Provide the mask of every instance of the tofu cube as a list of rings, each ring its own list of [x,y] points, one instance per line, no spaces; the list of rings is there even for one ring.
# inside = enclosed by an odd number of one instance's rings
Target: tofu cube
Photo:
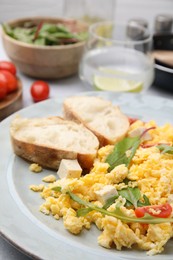
[[[57,176],[58,175],[60,179],[65,178],[80,178],[82,171],[82,169],[77,160],[62,159],[58,170],[57,172]]]
[[[96,197],[97,195],[97,201],[98,199],[101,203],[105,204],[108,199],[116,195],[118,195],[118,193],[116,189],[113,185],[108,185],[104,186],[101,190],[95,191]]]

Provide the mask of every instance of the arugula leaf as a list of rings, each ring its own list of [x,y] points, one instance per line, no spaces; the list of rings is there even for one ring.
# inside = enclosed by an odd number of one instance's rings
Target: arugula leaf
[[[170,222],[173,223],[173,218],[160,218],[154,217],[148,214],[145,214],[145,216],[141,218],[133,217],[126,216],[121,210],[120,207],[116,207],[115,210],[116,211],[111,212],[99,207],[95,206],[94,204],[81,199],[80,197],[69,191],[70,192],[67,192],[71,199],[78,203],[87,207],[87,208],[84,212],[84,209],[78,210],[79,214],[81,214],[81,216],[83,216],[89,212],[93,210],[97,211],[103,214],[103,215],[107,215],[115,217],[118,219],[119,219],[124,222],[130,223],[134,222],[135,223],[156,224],[162,223],[166,223]]]
[[[110,171],[117,166],[121,164],[125,164],[128,167],[138,147],[140,143],[140,136],[136,136],[138,137],[131,137],[133,138],[127,137],[125,138],[116,144],[115,145],[112,153],[108,155],[107,159],[106,157],[106,162],[110,165],[109,170]],[[126,153],[129,149],[130,150],[130,154],[128,157]]]
[[[127,186],[130,180],[126,177],[123,181]]]
[[[141,194],[139,189],[138,187],[132,188],[133,187],[128,187],[124,189],[123,189],[118,192],[119,194],[120,195],[133,205],[134,205],[135,208],[137,208],[137,203],[140,198],[141,198]]]
[[[110,207],[115,201],[119,196],[120,195],[116,195],[112,197],[107,200],[103,207],[103,209],[106,209]]]
[[[61,187],[59,186],[55,186],[57,187],[54,187],[51,189],[57,192],[60,192],[61,191]]]
[[[109,198],[103,207],[105,209],[106,209],[113,204],[118,197],[121,196],[126,199],[126,203],[125,206],[127,207],[134,206],[135,208],[145,206],[151,205],[150,204],[148,197],[145,195],[141,196],[141,193],[138,187],[133,187],[135,188],[129,187],[123,189],[118,191],[118,196],[112,196],[114,197]],[[139,199],[142,199],[143,197],[143,202]]]
[[[141,202],[140,199],[137,203],[137,206],[140,207],[151,205],[149,200],[147,196],[144,194],[143,196],[143,200],[145,201]]]
[[[93,209],[89,208],[82,208],[77,210],[77,215],[78,217],[83,216],[84,216],[90,212],[91,211],[93,211]]]
[[[120,195],[126,199],[126,202],[125,206],[130,206],[139,207],[151,205],[149,199],[145,194],[142,196],[139,188],[137,187],[132,188],[132,187],[129,186],[129,187],[123,189],[119,191],[118,190],[119,195]],[[123,182],[127,185],[128,185],[130,180],[127,177]],[[142,198],[142,202],[141,200]]]
[[[145,130],[144,130],[142,134],[138,136],[134,137],[127,137],[115,144],[113,152],[107,156],[106,161],[110,166],[108,170],[110,171],[117,166],[121,164],[125,164],[127,167],[129,166],[132,159],[136,152],[136,151],[140,144],[141,140],[142,137],[150,130],[155,129],[155,127],[151,127]],[[129,156],[127,155],[126,151],[130,151]]]
[[[136,137],[136,140],[135,140],[131,149],[131,151],[130,155],[127,160],[127,165],[126,166],[128,167],[131,161],[135,154],[137,149],[138,149],[139,146],[141,141],[140,138],[141,137]]]
[[[171,146],[164,144],[160,144],[162,145],[158,145],[157,147],[161,152],[162,153],[166,153],[173,154],[173,146]]]

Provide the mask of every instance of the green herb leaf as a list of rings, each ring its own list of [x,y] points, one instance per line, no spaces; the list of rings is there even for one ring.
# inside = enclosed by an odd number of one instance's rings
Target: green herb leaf
[[[165,145],[167,144],[161,144],[163,145],[158,145],[157,147],[161,152],[162,153],[166,153],[173,154],[173,146]]]
[[[71,198],[72,199],[82,205],[90,207],[89,206],[91,205],[89,204],[93,205],[91,203],[83,200],[78,196],[73,193],[69,191],[67,193]]]
[[[124,189],[123,189],[118,192],[119,194],[120,195],[133,205],[134,205],[135,208],[137,208],[137,203],[140,198],[141,198],[141,194],[139,188],[137,187],[134,188],[128,187]]]
[[[136,152],[136,151],[138,148],[140,144],[140,140],[141,141],[139,137],[136,137],[136,140],[134,140],[133,146],[132,146],[130,155],[127,159],[127,165],[126,166],[128,167],[130,163]]]
[[[61,192],[61,187],[59,186],[55,186],[57,187],[54,187],[51,189],[57,192]]]
[[[173,218],[159,218],[148,215],[150,214],[145,214],[145,216],[141,218],[131,217],[127,216],[123,213],[119,207],[116,207],[115,211],[113,212],[108,211],[102,208],[98,207],[91,203],[83,200],[73,193],[69,191],[69,192],[66,193],[70,196],[70,198],[82,205],[83,205],[90,209],[88,209],[82,213],[87,212],[87,213],[93,210],[95,210],[103,214],[103,215],[107,215],[115,217],[118,219],[119,219],[124,222],[130,223],[135,222],[133,223],[157,224],[162,223],[166,223],[170,222],[173,223]]]
[[[106,158],[106,162],[110,165],[109,170],[110,171],[117,166],[121,164],[125,164],[128,167],[138,147],[140,143],[140,137],[138,136],[136,137],[131,138],[129,137],[125,138],[116,144],[115,144],[113,152],[107,156],[109,157]],[[130,151],[130,155],[128,157],[126,151]]]
[[[121,196],[126,199],[126,203],[125,206],[127,207],[134,206],[135,208],[145,206],[150,205],[150,203],[148,197],[145,195],[143,195],[143,198],[141,196],[141,193],[138,187],[133,187],[135,188],[129,187],[123,189],[118,191],[118,195],[112,197],[108,199],[103,207],[105,209],[109,208],[115,201],[119,196]],[[142,201],[140,201],[141,198],[144,200]]]
[[[143,202],[140,201],[140,200],[137,202],[137,206],[140,207],[147,206],[151,205],[151,204],[147,196],[144,194],[143,197]]]
[[[115,201],[119,196],[120,195],[116,195],[112,197],[107,200],[103,207],[103,209],[106,209],[110,207]]]
[[[78,217],[87,215],[90,211],[93,211],[93,209],[89,208],[82,208],[77,210],[77,215]]]

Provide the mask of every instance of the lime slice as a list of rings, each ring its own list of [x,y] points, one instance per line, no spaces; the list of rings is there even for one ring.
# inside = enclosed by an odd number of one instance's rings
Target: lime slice
[[[143,88],[143,84],[142,82],[138,82],[130,80],[127,80],[119,78],[115,78],[100,76],[95,76],[94,79],[94,86],[99,90],[109,91],[122,92],[140,92]]]

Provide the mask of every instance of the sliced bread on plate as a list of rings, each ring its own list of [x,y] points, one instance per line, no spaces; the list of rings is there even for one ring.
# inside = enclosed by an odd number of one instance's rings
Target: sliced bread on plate
[[[96,135],[99,140],[101,146],[109,144],[113,144],[122,139],[126,134],[129,128],[129,121],[126,115],[121,112],[118,106],[114,106],[110,101],[102,99],[102,98],[94,96],[76,96],[72,97],[66,98],[63,104],[64,117],[69,120],[72,120],[78,123],[81,123]]]
[[[71,121],[65,120],[59,117],[41,118],[29,118],[16,117],[12,122],[10,128],[11,139],[13,148],[15,154],[23,158],[32,162],[37,163],[44,167],[46,167],[57,170],[62,159],[77,159],[79,163],[83,169],[90,169],[96,156],[99,145],[97,137],[90,131],[81,124],[77,124]]]

